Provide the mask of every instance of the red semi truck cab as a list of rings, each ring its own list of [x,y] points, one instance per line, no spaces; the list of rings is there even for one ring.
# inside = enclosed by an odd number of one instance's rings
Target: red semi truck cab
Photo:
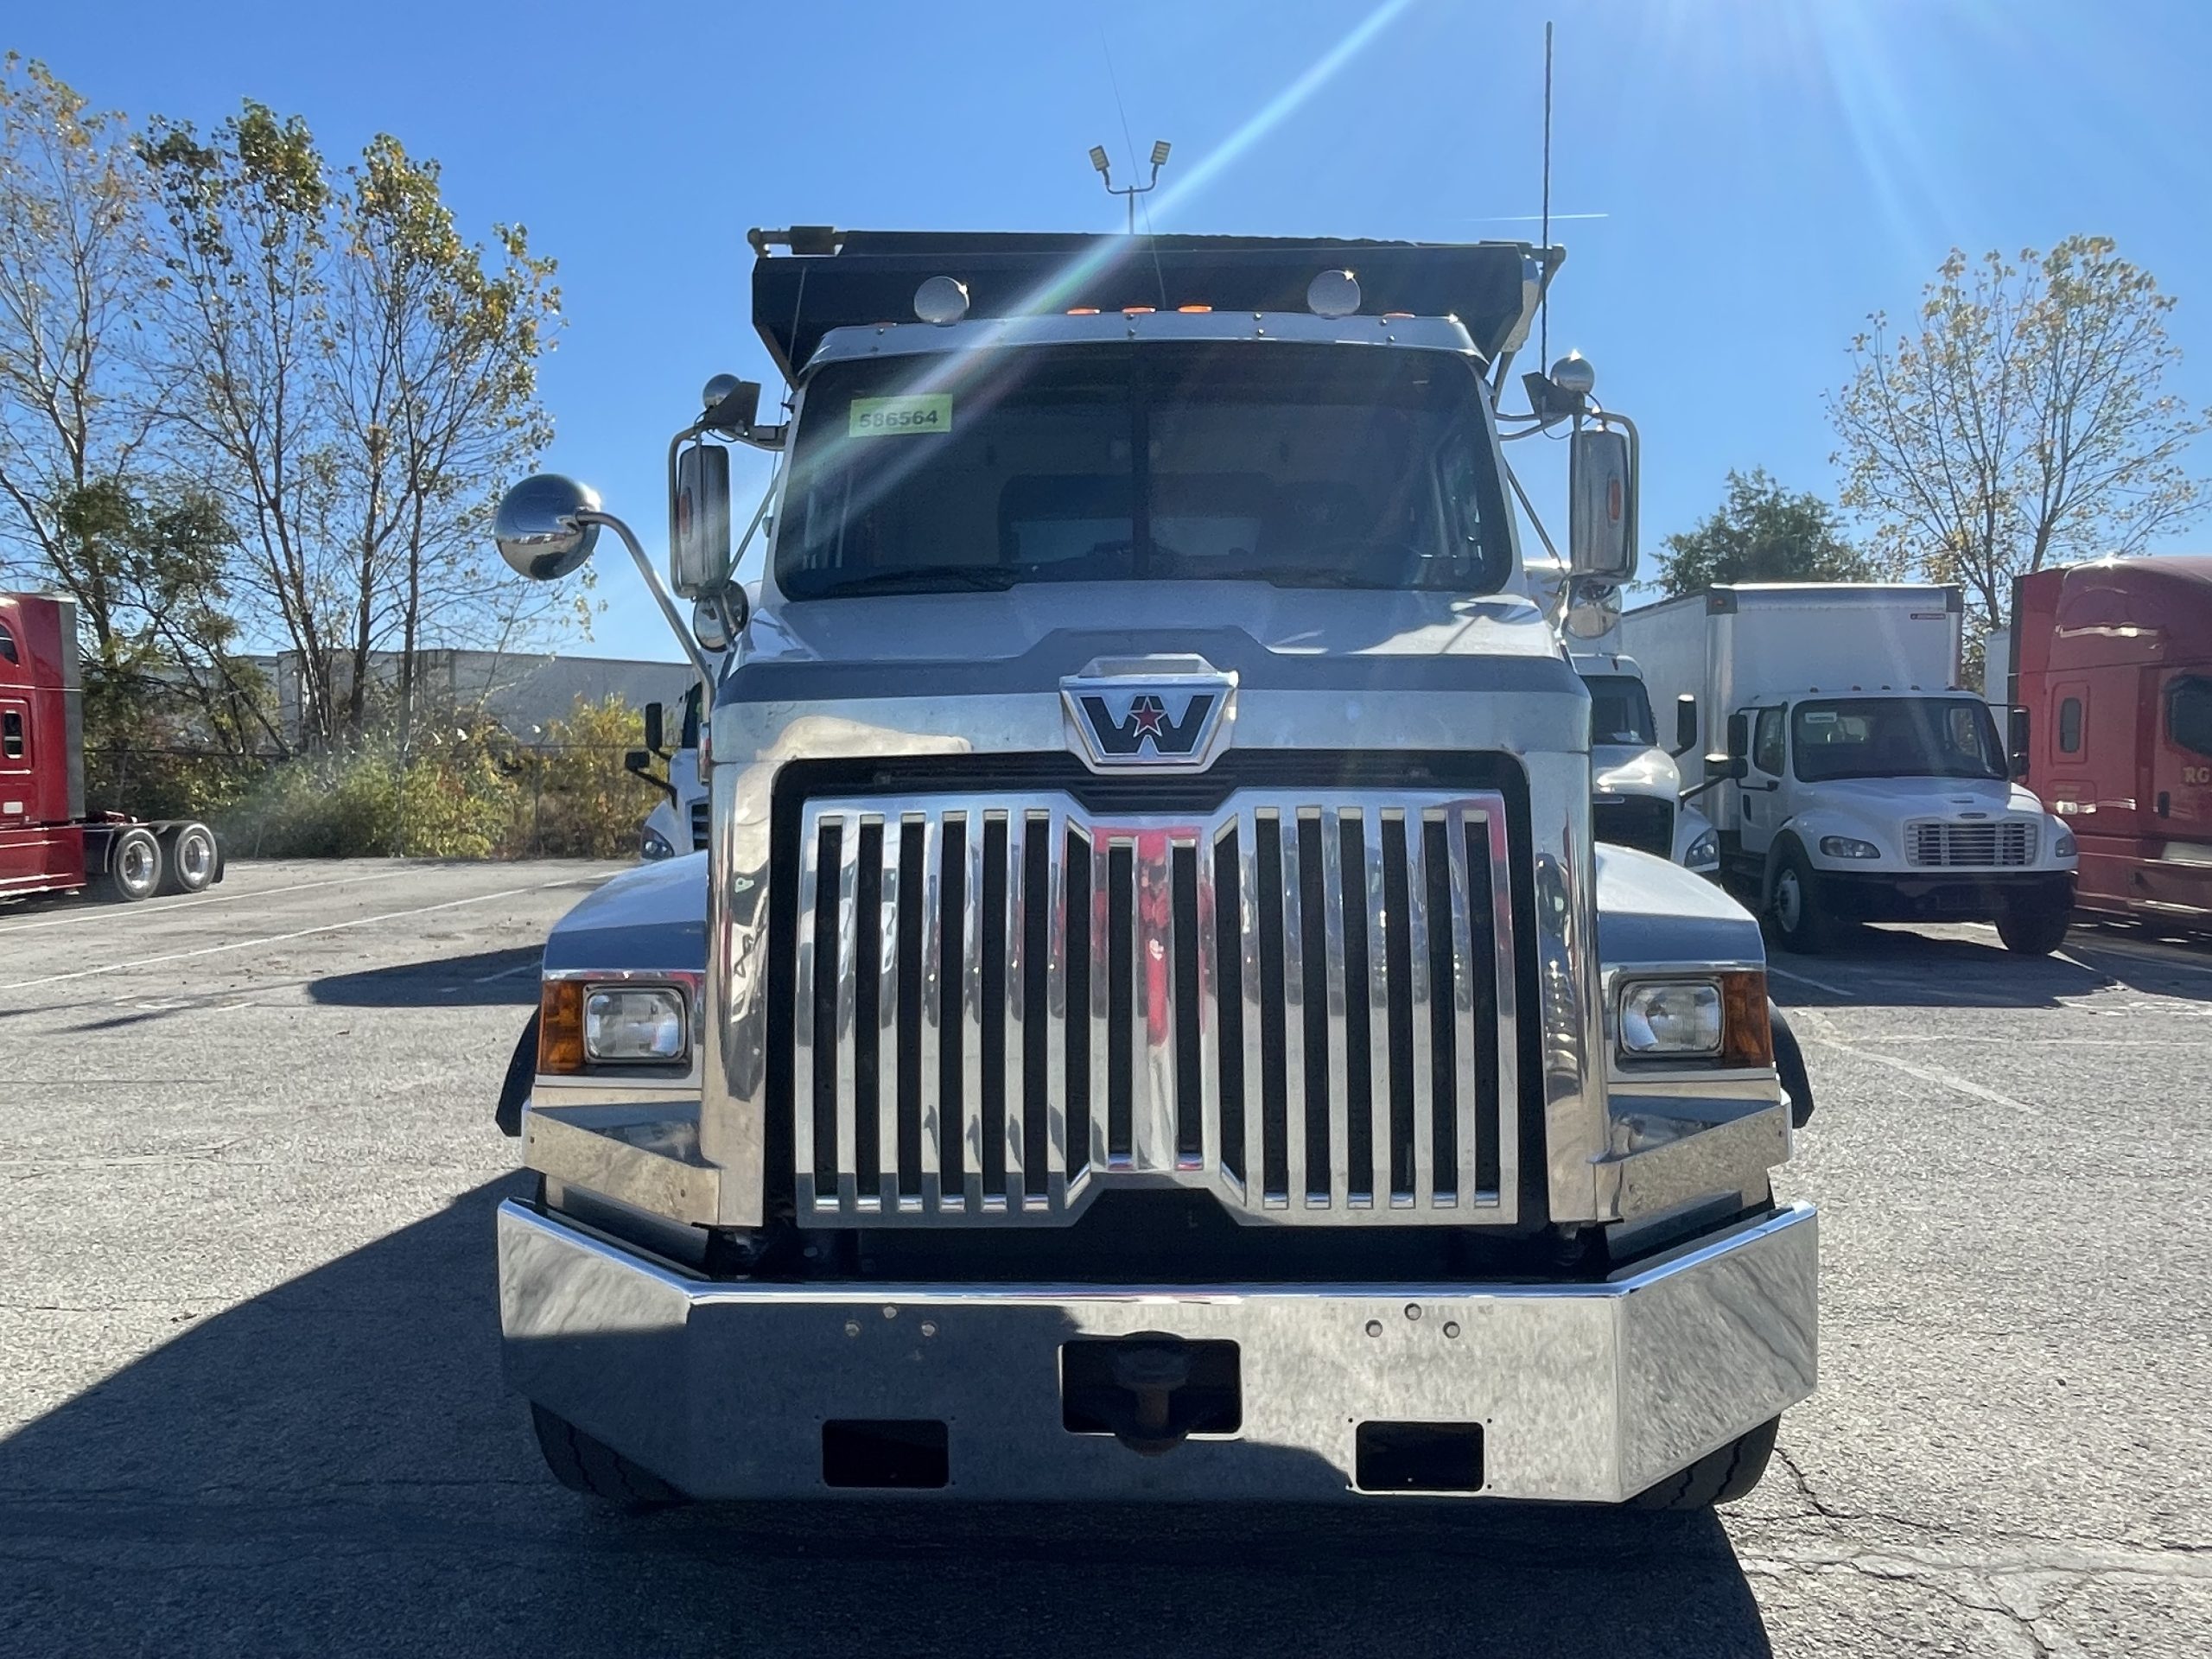
[[[0,594],[0,898],[94,887],[109,897],[131,901],[158,893],[197,893],[222,878],[220,846],[207,825],[189,820],[140,821],[111,812],[87,817],[85,807],[80,681],[74,604],[52,596]]]
[[[2109,560],[2037,572],[2015,582],[2010,698],[2030,713],[2030,786],[2074,829],[2079,846],[2078,906],[2082,910],[2199,927],[2212,925],[2212,556]]]

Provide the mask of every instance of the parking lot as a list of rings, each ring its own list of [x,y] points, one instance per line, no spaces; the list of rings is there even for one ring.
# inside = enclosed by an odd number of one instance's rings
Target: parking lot
[[[239,864],[212,894],[123,909],[73,905],[0,909],[0,1649],[21,1653],[450,1652],[1315,1652],[1688,1655],[1843,1653],[2202,1654],[2212,1637],[2212,1298],[2201,1219],[2212,1172],[2212,957],[2092,931],[2048,961],[2006,956],[1987,928],[1878,931],[1839,956],[1777,959],[1774,987],[1805,1039],[1820,1108],[1781,1186],[1823,1206],[1822,1385],[1783,1425],[1779,1459],[1753,1497],[1714,1518],[1386,1504],[1353,1513],[869,1510],[611,1515],[552,1484],[499,1376],[490,1211],[520,1185],[490,1105],[535,990],[536,949],[550,923],[613,865]]]

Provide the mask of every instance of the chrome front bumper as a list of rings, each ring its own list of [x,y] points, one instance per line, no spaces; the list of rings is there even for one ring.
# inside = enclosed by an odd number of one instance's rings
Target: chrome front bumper
[[[968,1498],[1341,1500],[1357,1497],[1356,1441],[1363,1422],[1480,1425],[1483,1497],[1611,1502],[1632,1496],[1810,1395],[1815,1382],[1816,1217],[1796,1204],[1595,1284],[1166,1287],[736,1284],[690,1278],[512,1201],[499,1211],[501,1313],[507,1378],[517,1390],[698,1498],[883,1496],[824,1484],[825,1421],[942,1422],[950,1495]],[[1163,1456],[1140,1456],[1108,1435],[1069,1433],[1061,1421],[1060,1346],[1070,1339],[1141,1333],[1237,1344],[1243,1427],[1234,1436],[1191,1439]]]

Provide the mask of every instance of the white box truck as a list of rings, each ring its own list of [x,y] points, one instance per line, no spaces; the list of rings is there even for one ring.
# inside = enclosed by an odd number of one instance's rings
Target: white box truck
[[[1958,588],[1929,584],[1726,584],[1643,607],[1622,618],[1621,645],[1640,662],[1655,701],[1695,698],[1697,741],[1708,753],[1707,810],[1719,832],[1723,872],[1789,949],[1811,952],[1833,943],[1839,929],[1860,921],[1994,920],[2007,948],[2041,955],[2058,948],[2071,910],[2076,849],[2071,834],[2019,783],[1986,703],[1959,684],[1962,604]]]

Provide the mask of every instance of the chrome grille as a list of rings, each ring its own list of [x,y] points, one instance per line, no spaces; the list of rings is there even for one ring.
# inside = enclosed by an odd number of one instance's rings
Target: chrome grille
[[[791,974],[794,1195],[800,1217],[849,1224],[1066,1220],[1107,1184],[1205,1186],[1241,1217],[1293,1223],[1499,1222],[1514,1218],[1516,1174],[1514,960],[1503,803],[1494,792],[1395,797],[1253,791],[1207,815],[1090,815],[1069,796],[817,798],[800,816]]]
[[[692,802],[690,813],[692,851],[705,850],[709,845],[711,803],[708,798],[702,797]]]
[[[1911,866],[1925,868],[1987,868],[2023,867],[2033,863],[2037,854],[2037,825],[2027,820],[1965,822],[1915,821],[1907,826],[1908,861]]]

